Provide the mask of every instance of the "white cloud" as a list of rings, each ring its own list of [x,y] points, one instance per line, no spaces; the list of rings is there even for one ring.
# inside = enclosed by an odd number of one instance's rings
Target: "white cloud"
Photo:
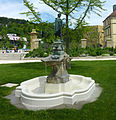
[[[27,0],[29,1],[34,4],[34,5],[38,10],[38,12],[43,13],[47,13],[52,14],[55,18],[57,16],[57,12],[52,9],[52,8],[45,4],[40,0]]]
[[[15,18],[19,18],[26,19],[25,15],[22,15],[19,13],[24,12],[25,9],[27,9],[23,4],[23,2],[14,1],[14,2],[7,1],[7,2],[0,1],[0,16],[3,17]]]
[[[103,7],[105,10],[106,8],[106,11],[102,11],[101,13],[101,17],[93,13],[91,14],[89,20],[87,17],[86,20],[87,22],[91,24],[89,25],[103,25],[103,20],[105,20],[105,18],[109,16],[113,11],[113,5],[116,4],[116,0],[106,0],[106,2]],[[105,0],[101,0],[103,1]]]
[[[13,0],[15,1],[9,0],[7,0],[3,1],[5,0],[0,0],[0,17],[6,17],[13,18],[28,19],[25,15],[20,14],[20,13],[28,11],[28,8],[25,7],[23,1],[24,0]],[[41,0],[27,0],[34,4],[35,7],[38,8],[38,12],[42,13],[46,13],[45,12],[50,14],[54,16],[55,18],[57,15],[57,14],[53,9],[41,2],[39,1]]]
[[[27,19],[25,15],[18,14],[21,13],[29,10],[23,5],[23,0],[0,0],[0,17],[2,16],[12,18],[16,18]],[[96,16],[98,15],[92,14],[90,15],[90,19],[86,18],[86,21],[90,23],[92,25],[102,25],[102,21],[113,11],[113,6],[116,2],[115,2],[116,0],[107,0],[104,6],[105,10],[106,9],[108,10],[106,11],[101,12],[101,16],[103,17]],[[53,9],[41,2],[39,1],[41,0],[30,0],[33,4],[34,2],[34,6],[37,7],[39,12],[42,13],[48,13],[54,16],[55,18],[57,15],[57,11],[56,13]],[[64,16],[61,17],[64,18]]]

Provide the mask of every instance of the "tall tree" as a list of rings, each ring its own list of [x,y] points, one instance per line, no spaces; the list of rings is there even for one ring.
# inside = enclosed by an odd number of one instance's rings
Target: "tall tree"
[[[96,13],[98,15],[100,15],[101,10],[103,10],[103,8],[102,7],[104,2],[101,1],[103,0],[40,0],[42,1],[47,5],[49,6],[59,13],[60,13],[66,16],[66,51],[68,55],[69,53],[69,32],[68,34],[69,28],[69,20],[70,18],[73,19],[77,20],[78,22],[76,26],[77,29],[82,22],[86,16],[88,12],[89,13],[93,12]],[[28,5],[28,7],[32,12],[33,14],[33,16],[35,12],[32,11]],[[24,3],[28,1],[26,0],[24,0]]]
[[[87,14],[88,13],[93,12],[99,15],[100,15],[101,10],[103,10],[103,8],[102,7],[104,2],[103,2],[100,0],[40,0],[42,1],[46,4],[51,7],[56,11],[66,16],[66,51],[68,55],[69,53],[69,32],[68,34],[69,30],[69,17],[73,19],[78,20],[78,22],[76,26],[77,29],[79,26],[83,21]],[[77,13],[78,15],[78,16],[76,15]]]
[[[3,25],[1,32],[0,30],[0,34],[2,41],[3,47],[9,47],[7,46],[9,43],[9,39],[7,35],[7,28],[4,26]]]
[[[31,2],[27,0],[23,0],[24,4],[29,10],[29,11],[22,13],[20,14],[26,14],[27,18],[28,16],[32,23],[33,22],[41,22],[40,13],[38,12],[36,7],[34,7],[33,3],[29,3]],[[32,17],[29,17],[30,16]]]

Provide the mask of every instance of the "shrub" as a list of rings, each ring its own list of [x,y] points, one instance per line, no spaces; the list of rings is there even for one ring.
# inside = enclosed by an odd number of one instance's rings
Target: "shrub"
[[[110,54],[111,56],[115,54],[116,52],[116,47],[115,49],[111,48],[103,48],[105,49],[100,48],[96,48],[96,49],[92,47],[88,47],[84,49],[84,48],[79,47],[75,45],[74,47],[74,45],[72,46],[71,46],[69,50],[70,52],[70,57],[85,56],[89,56],[87,55],[92,56],[100,56],[104,54]],[[26,55],[25,57],[46,57],[50,54],[52,50],[51,51],[51,47],[44,48],[42,47],[37,48],[39,49],[35,49],[27,54]]]
[[[116,48],[114,48],[114,54],[116,54]]]
[[[32,58],[39,57],[47,57],[50,53],[50,49],[38,48],[36,50],[35,48],[32,52],[31,50],[28,54],[27,53],[25,57],[34,57]]]
[[[115,53],[111,51],[109,52],[110,56],[113,56],[114,54]]]

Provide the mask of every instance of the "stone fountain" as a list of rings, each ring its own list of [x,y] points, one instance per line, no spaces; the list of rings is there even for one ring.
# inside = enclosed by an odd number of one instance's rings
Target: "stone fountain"
[[[51,66],[53,68],[52,69],[51,73],[47,76],[40,76],[36,78],[22,82],[16,89],[15,91],[15,95],[26,108],[32,110],[46,109],[58,106],[64,104],[73,105],[74,103],[78,103],[78,102],[87,100],[93,93],[95,89],[95,82],[90,77],[86,77],[78,75],[69,75],[66,69],[67,63],[70,62],[70,57],[64,51],[62,36],[62,21],[60,18],[60,16],[62,15],[58,14],[58,18],[56,18],[55,23],[55,41],[53,46],[53,50],[52,54],[42,60],[47,66]],[[60,39],[57,38],[60,37]]]
[[[50,74],[47,78],[47,83],[52,83],[56,84],[61,83],[65,83],[69,81],[69,76],[67,71],[66,68],[67,63],[70,61],[69,55],[66,54],[63,50],[63,46],[61,42],[62,41],[55,41],[54,45],[53,46],[53,54],[52,54],[47,57],[41,60],[48,66],[51,66],[52,68],[52,70]]]
[[[57,84],[61,83],[65,83],[69,81],[69,76],[66,70],[66,66],[67,64],[70,60],[69,54],[68,56],[64,51],[64,47],[62,41],[63,43],[62,36],[62,20],[60,19],[61,15],[62,14],[58,14],[58,16],[55,21],[55,32],[54,30],[55,36],[55,41],[53,47],[53,53],[47,57],[41,60],[48,66],[51,66],[52,68],[51,74],[47,77],[47,83],[53,83]],[[57,38],[59,37],[60,39],[58,40]]]

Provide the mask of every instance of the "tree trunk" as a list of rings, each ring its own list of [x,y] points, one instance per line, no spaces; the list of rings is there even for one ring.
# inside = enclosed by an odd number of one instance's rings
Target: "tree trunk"
[[[69,34],[68,21],[68,15],[66,15],[66,52],[69,56]]]
[[[69,0],[65,1],[67,2],[66,5],[67,3],[66,8],[67,8],[66,15],[66,52],[69,56],[69,33],[67,32],[69,32],[68,19],[69,15],[68,17],[69,4]]]

